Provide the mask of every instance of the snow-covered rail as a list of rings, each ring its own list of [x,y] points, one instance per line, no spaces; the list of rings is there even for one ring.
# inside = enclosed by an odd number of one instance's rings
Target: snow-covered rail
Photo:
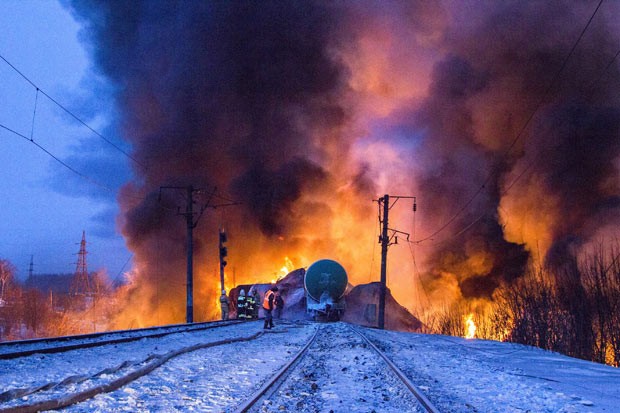
[[[244,413],[248,411],[258,403],[258,401],[264,398],[269,394],[273,394],[282,383],[292,368],[307,351],[310,346],[314,341],[318,333],[319,329],[316,329],[315,332],[304,347],[288,362],[283,367],[264,383],[262,387],[247,400],[240,405],[235,411],[237,413]]]
[[[0,360],[0,413],[30,412],[63,408],[65,412],[104,411],[211,411],[215,412],[252,411],[332,411],[436,412],[411,393],[411,385],[402,382],[404,375],[394,374],[377,354],[378,350],[352,327],[344,323],[319,324],[307,322],[279,322],[274,330],[263,331],[261,321],[256,321],[163,336],[48,355],[40,354],[9,360]]]
[[[391,369],[418,400],[428,413],[439,413],[439,411],[422,392],[418,387],[414,385],[400,369],[376,346],[362,333],[358,330],[352,327],[351,327],[358,335],[364,339],[366,343],[372,347],[376,352],[386,363]]]
[[[236,413],[268,411],[335,411],[358,410],[366,406],[368,411],[415,412],[427,412],[434,413],[439,412],[381,351],[351,326],[343,323],[323,324],[300,352],[268,380],[248,400],[237,407]],[[387,362],[388,369],[381,359]]]
[[[124,330],[78,335],[5,342],[0,342],[0,360],[5,360],[28,356],[35,354],[49,354],[119,343],[134,341],[146,338],[153,338],[162,337],[166,335],[214,328],[236,324],[243,321],[232,320],[228,321],[221,321],[151,327],[138,329]]]
[[[262,320],[226,326],[218,329],[188,331],[157,338],[146,338],[142,340],[48,355],[37,354],[12,360],[0,360],[0,412],[4,413],[31,412],[62,408],[66,411],[174,411],[190,409],[192,405],[196,411],[230,411],[249,396],[257,387],[305,344],[316,327],[308,323],[281,323],[266,335],[262,328]]]
[[[424,410],[422,406],[376,354],[373,348],[344,323],[326,324],[276,321],[276,328],[263,333],[262,321],[253,321],[211,329],[193,331],[53,354],[40,354],[0,361],[0,411],[32,411],[38,403],[48,400],[67,400],[90,389],[98,389],[99,394],[63,409],[64,413],[99,411],[137,412],[166,411],[233,412],[287,364],[307,344],[320,325],[321,329],[305,354],[290,371],[277,390],[255,404],[259,411],[375,411],[400,413]],[[355,327],[368,338],[442,411],[556,411],[589,412],[617,411],[618,397],[614,391],[620,381],[617,369],[518,345],[379,330]],[[119,383],[156,366],[153,370],[115,390],[109,383]],[[234,342],[230,339],[248,338],[260,333],[255,339]],[[227,340],[228,345],[212,345]],[[196,349],[180,354],[182,349]],[[199,347],[211,342],[211,347]]]
[[[25,413],[59,409],[64,408],[84,401],[100,394],[114,391],[150,373],[172,359],[188,353],[203,349],[239,342],[250,341],[262,335],[260,331],[248,336],[234,337],[216,341],[195,344],[175,349],[163,354],[151,354],[144,359],[135,361],[124,361],[116,366],[108,367],[94,373],[90,372],[72,375],[58,381],[49,381],[44,384],[26,387],[16,387],[0,393],[0,409],[0,413]],[[186,329],[180,332],[196,331],[200,329]],[[24,404],[21,400],[28,400]],[[203,326],[202,331],[207,327]]]

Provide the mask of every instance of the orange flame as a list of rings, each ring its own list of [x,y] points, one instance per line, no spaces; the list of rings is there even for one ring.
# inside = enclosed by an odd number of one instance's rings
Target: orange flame
[[[476,326],[473,320],[473,314],[471,313],[466,317],[465,324],[465,333],[464,337],[467,339],[471,339],[475,338],[476,328]]]
[[[284,260],[284,265],[280,268],[279,272],[277,272],[274,274],[276,278],[272,279],[270,283],[274,284],[283,278],[296,268],[295,267],[293,263],[289,257],[285,255]]]

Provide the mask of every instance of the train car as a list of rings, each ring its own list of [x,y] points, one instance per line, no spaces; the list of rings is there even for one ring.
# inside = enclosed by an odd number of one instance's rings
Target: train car
[[[304,286],[306,294],[306,300],[307,312],[313,315],[314,319],[339,320],[345,309],[345,301],[344,296],[348,283],[348,279],[346,271],[338,262],[328,259],[323,259],[313,263],[307,270],[304,277]]]

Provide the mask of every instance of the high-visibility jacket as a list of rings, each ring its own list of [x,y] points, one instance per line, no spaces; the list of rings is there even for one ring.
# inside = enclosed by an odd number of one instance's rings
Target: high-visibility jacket
[[[273,303],[275,295],[275,294],[272,290],[268,290],[265,294],[263,301],[263,308],[267,310],[272,310],[273,308]]]

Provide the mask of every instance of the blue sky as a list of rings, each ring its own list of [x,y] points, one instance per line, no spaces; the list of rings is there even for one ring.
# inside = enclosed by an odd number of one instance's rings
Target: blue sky
[[[121,184],[130,178],[131,171],[128,157],[90,131],[52,102],[4,61],[0,59],[0,124],[34,140],[38,144],[83,176],[78,175],[26,139],[0,128],[0,215],[0,258],[9,260],[17,267],[20,278],[27,275],[31,254],[34,258],[34,273],[59,272],[74,272],[82,231],[86,231],[89,270],[106,269],[112,277],[118,275],[131,255],[116,227],[115,219],[118,212],[116,193]],[[79,40],[79,26],[67,10],[54,0],[1,0],[0,5],[0,54],[41,90],[126,152],[130,151],[108,125],[113,114],[112,99],[106,83],[94,73],[87,52]]]

